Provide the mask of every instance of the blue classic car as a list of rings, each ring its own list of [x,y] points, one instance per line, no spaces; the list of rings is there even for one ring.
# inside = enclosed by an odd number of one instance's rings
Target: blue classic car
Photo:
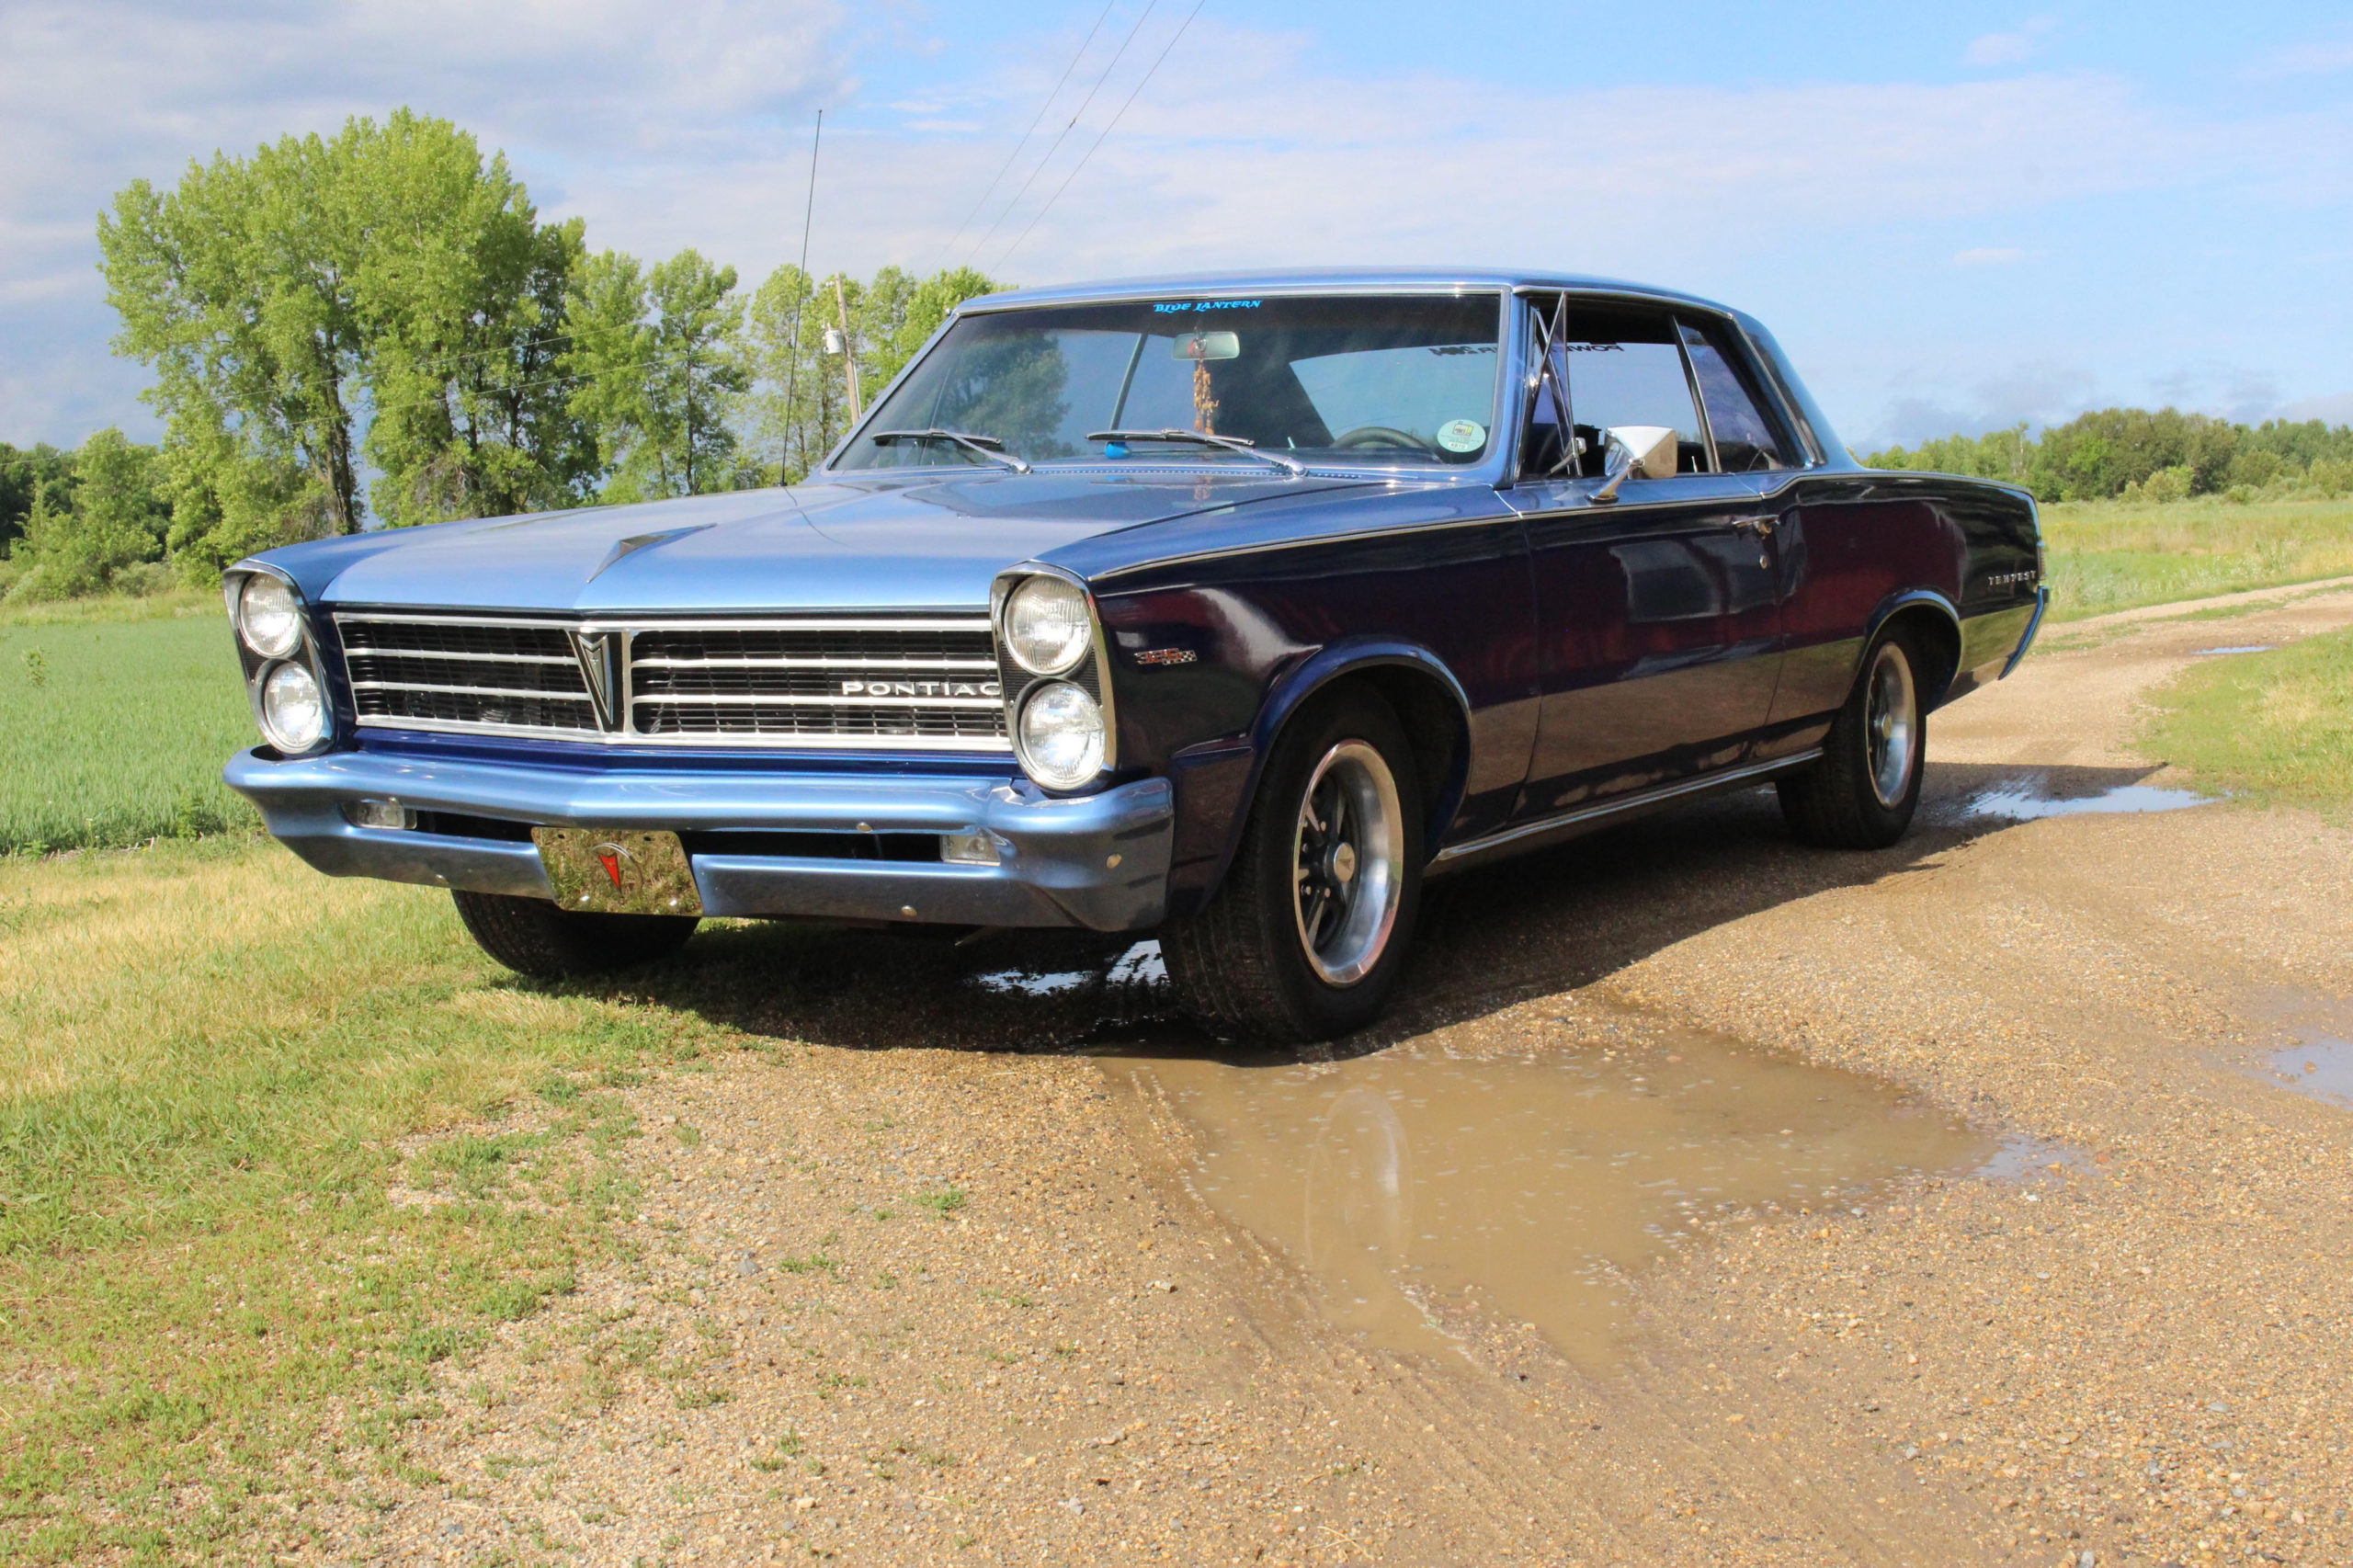
[[[317,869],[449,887],[468,928],[498,960],[535,977],[588,973],[673,952],[705,915],[1157,933],[1181,1004],[1212,1028],[1298,1042],[1365,1025],[1397,983],[1426,881],[1707,792],[1773,783],[1796,837],[1849,850],[1894,843],[1915,811],[1927,713],[2018,664],[2047,602],[2033,501],[1998,483],[1859,468],[1757,321],[1680,293],[1573,277],[1483,271],[1360,271],[1160,279],[1000,294],[961,308],[804,484],[361,535],[270,551],[230,570],[225,591],[265,744],[233,759],[225,776]]]

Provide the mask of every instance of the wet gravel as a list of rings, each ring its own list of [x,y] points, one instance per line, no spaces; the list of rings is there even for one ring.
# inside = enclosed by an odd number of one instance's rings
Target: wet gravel
[[[2178,784],[2131,748],[2135,698],[2217,640],[2213,627],[2138,615],[1932,721],[1931,809],[1911,841],[1881,856],[1824,856],[1791,847],[1763,793],[1714,802],[1457,884],[1432,903],[1426,951],[1396,1017],[1342,1053],[1409,1047],[1468,1057],[1599,1052],[1610,1016],[1696,1030],[1870,1078],[2009,1145],[1990,1173],[1923,1177],[1713,1227],[1622,1276],[1629,1328],[1611,1360],[1572,1359],[1531,1324],[1464,1290],[1445,1313],[1459,1355],[1394,1350],[1334,1319],[1297,1260],[1198,1196],[1202,1138],[1176,1099],[1110,1075],[1090,1056],[1147,1033],[1168,1048],[1153,975],[1120,944],[1020,940],[973,949],[761,930],[711,933],[650,999],[717,1017],[758,1048],[627,1091],[647,1129],[620,1153],[643,1195],[625,1231],[633,1256],[459,1366],[408,1429],[420,1475],[324,1521],[319,1560],[419,1562],[890,1562],[2075,1564],[2353,1562],[2353,1406],[2343,1365],[2353,1312],[2353,1110],[2273,1081],[2273,1057],[2353,995],[2353,835],[2313,816],[2238,807],[2008,820],[1961,808],[2029,776],[2039,800]],[[2353,593],[2247,614],[2230,640],[2272,645],[2353,619]]]

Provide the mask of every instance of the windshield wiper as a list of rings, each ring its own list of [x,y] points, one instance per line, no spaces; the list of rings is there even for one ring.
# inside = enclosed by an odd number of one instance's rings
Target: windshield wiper
[[[1113,430],[1092,432],[1086,438],[1091,441],[1122,442],[1146,440],[1202,445],[1233,451],[1274,464],[1295,478],[1306,472],[1305,465],[1293,459],[1269,451],[1259,450],[1249,439],[1180,428],[1157,429]]]
[[[954,444],[1024,474],[1031,472],[1031,465],[1018,457],[1003,450],[1003,438],[995,436],[938,428],[915,430],[887,430],[873,433],[867,437],[879,447],[905,442],[946,441]]]

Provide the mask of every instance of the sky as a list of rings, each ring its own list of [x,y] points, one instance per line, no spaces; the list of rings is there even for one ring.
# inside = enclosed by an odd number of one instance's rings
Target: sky
[[[972,265],[1018,284],[1270,265],[1478,265],[1570,270],[1688,289],[1763,318],[1857,450],[2126,403],[2353,423],[2353,17],[2339,4],[2128,0],[2018,6],[1685,1],[1657,16],[1567,0],[1433,6],[1388,0],[214,0],[201,6],[138,0],[0,1],[0,441],[72,444],[108,424],[153,439],[142,367],[113,357],[94,219],[131,179],[169,186],[192,161],[404,107],[450,118],[506,155],[546,217],[585,217],[591,244],[655,258],[691,245],[756,281],[808,245],[815,271]],[[825,123],[812,207],[809,143],[819,109]]]

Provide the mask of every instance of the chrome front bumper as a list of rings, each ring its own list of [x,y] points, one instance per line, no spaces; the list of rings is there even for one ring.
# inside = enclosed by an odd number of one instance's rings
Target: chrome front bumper
[[[362,751],[278,760],[249,750],[232,758],[223,778],[259,808],[271,833],[317,870],[533,898],[552,895],[539,853],[532,843],[352,824],[345,807],[361,799],[392,799],[416,811],[492,818],[525,824],[706,833],[743,831],[866,835],[988,833],[998,846],[997,865],[698,852],[690,859],[706,913],[718,916],[792,915],[1007,926],[1081,926],[1108,932],[1148,928],[1163,919],[1173,830],[1173,794],[1166,779],[1145,779],[1085,797],[1050,798],[1017,777],[568,767]]]

